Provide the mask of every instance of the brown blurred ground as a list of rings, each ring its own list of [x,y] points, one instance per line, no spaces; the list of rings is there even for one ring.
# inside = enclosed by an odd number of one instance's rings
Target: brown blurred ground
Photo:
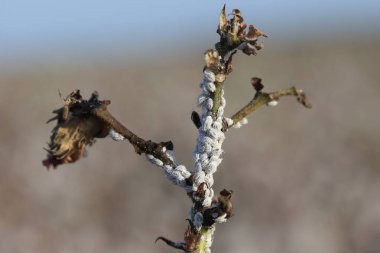
[[[86,97],[94,90],[99,91],[101,98],[113,100],[109,110],[134,131],[144,137],[159,141],[173,140],[178,160],[190,166],[196,131],[190,120],[191,111],[196,108],[195,103],[202,66],[202,51],[189,51],[189,57],[178,56],[147,58],[138,62],[127,58],[123,61],[93,60],[32,64],[0,73],[0,160],[0,252],[82,252],[176,252],[160,243],[154,244],[155,237],[162,235],[177,241],[182,240],[186,216],[190,203],[182,190],[169,184],[159,170],[135,154],[129,143],[115,143],[109,139],[101,140],[89,150],[89,156],[75,164],[48,171],[40,165],[45,153],[42,148],[48,140],[51,126],[44,123],[51,115],[51,111],[61,105],[57,90],[65,94],[78,87]],[[267,90],[274,90],[294,84],[306,91],[314,105],[312,110],[304,109],[291,98],[282,99],[277,108],[263,108],[249,117],[250,123],[241,129],[229,131],[224,147],[224,160],[216,175],[215,190],[233,189],[234,215],[228,224],[218,225],[212,252],[302,253],[380,252],[380,121],[379,112],[380,85],[380,41],[353,43],[336,41],[332,43],[278,46],[268,47],[256,57],[238,56],[235,60],[235,69],[226,85],[227,115],[231,115],[254,95],[248,81],[253,76],[262,77]]]

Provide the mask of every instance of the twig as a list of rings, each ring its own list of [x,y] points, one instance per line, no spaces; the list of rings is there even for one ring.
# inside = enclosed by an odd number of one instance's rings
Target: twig
[[[85,147],[94,143],[96,138],[102,138],[108,135],[109,132],[114,130],[128,140],[134,146],[136,153],[140,154],[144,153],[150,155],[159,160],[165,165],[174,166],[173,158],[167,154],[166,150],[173,150],[173,146],[172,141],[156,143],[149,140],[147,141],[139,137],[128,129],[111,115],[107,109],[110,102],[106,100],[102,101],[98,100],[98,93],[94,92],[89,100],[83,99],[79,90],[75,90],[64,99],[64,106],[58,110],[52,111],[57,115],[46,123],[57,120],[57,126],[53,129],[49,148],[47,150],[49,154],[47,159],[42,162],[48,168],[52,165],[54,168],[61,164],[72,163],[80,159],[84,152]]]
[[[161,160],[165,164],[173,166],[175,162],[167,155],[166,150],[173,150],[173,144],[171,141],[165,142],[156,143],[149,140],[147,141],[139,137],[127,128],[112,116],[104,105],[95,108],[91,111],[93,115],[101,119],[112,127],[113,130],[120,134],[127,139],[128,139],[135,149],[136,153],[140,154],[143,153],[150,155],[152,155],[157,159]]]
[[[276,105],[279,99],[284,96],[295,96],[300,103],[307,108],[311,108],[313,106],[307,101],[306,96],[302,90],[297,90],[294,86],[289,88],[283,89],[275,92],[267,93],[262,92],[258,91],[253,99],[246,105],[231,117],[233,124],[228,125],[228,129],[232,127],[262,106],[267,105]]]

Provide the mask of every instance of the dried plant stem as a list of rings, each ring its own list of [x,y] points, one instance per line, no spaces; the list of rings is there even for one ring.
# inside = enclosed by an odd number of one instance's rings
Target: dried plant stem
[[[311,108],[311,103],[307,102],[304,94],[301,90],[297,90],[294,86],[289,88],[284,89],[271,93],[267,93],[257,92],[255,97],[246,105],[231,117],[234,123],[228,127],[231,127],[239,122],[262,106],[266,105],[272,101],[279,101],[280,97],[287,96],[295,96],[299,102],[303,104],[306,108]]]
[[[149,140],[147,141],[139,137],[127,128],[112,116],[106,108],[106,106],[100,106],[92,110],[92,114],[93,114],[108,124],[117,132],[127,139],[128,139],[130,143],[134,146],[136,153],[140,154],[143,153],[149,154],[159,159],[165,164],[172,165],[174,163],[170,157],[168,157],[164,149],[164,147],[170,150],[173,150],[173,145],[171,141],[158,143],[153,142]]]

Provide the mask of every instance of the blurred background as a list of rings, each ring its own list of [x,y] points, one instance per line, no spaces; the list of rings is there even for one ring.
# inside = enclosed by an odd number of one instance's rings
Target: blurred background
[[[136,154],[128,143],[116,143],[109,139],[100,140],[89,151],[89,156],[76,163],[48,171],[41,164],[47,153],[41,148],[46,146],[53,124],[46,125],[52,110],[62,106],[57,89],[65,95],[78,87],[86,98],[96,89],[102,98],[111,100],[110,111],[122,122],[140,136],[157,141],[173,140],[178,160],[192,167],[192,154],[197,132],[190,119],[191,110],[197,110],[195,102],[203,69],[203,52],[217,42],[216,26],[223,1],[115,1],[85,0],[48,1],[2,0],[0,7],[0,252],[92,252],[177,252],[162,243],[153,244],[158,235],[177,241],[182,241],[190,202],[183,191],[166,181],[161,171]],[[311,110],[305,109],[292,98],[283,98],[276,108],[262,108],[249,117],[249,125],[228,131],[224,147],[224,161],[216,174],[214,190],[218,192],[224,188],[233,190],[234,215],[227,224],[218,224],[212,252],[297,253],[380,252],[380,119],[378,115],[380,92],[380,28],[379,1],[343,1],[335,0],[287,1],[257,0],[253,1],[227,1],[227,9],[240,8],[247,24],[254,24],[269,35],[263,50],[256,56],[237,55],[234,60],[234,71],[226,82],[227,116],[231,115],[252,99],[253,93],[249,81],[252,76],[262,77],[267,92],[294,85],[305,90],[314,106]]]

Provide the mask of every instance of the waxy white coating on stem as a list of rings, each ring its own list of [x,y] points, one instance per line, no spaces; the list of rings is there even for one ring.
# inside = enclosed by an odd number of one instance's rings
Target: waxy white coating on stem
[[[125,137],[117,132],[112,128],[111,128],[109,132],[109,136],[115,141],[121,141],[125,140]]]
[[[198,104],[201,108],[201,114],[200,116],[202,125],[198,130],[198,137],[193,156],[195,160],[195,162],[191,172],[193,176],[193,184],[192,188],[193,192],[193,198],[198,201],[200,197],[196,196],[196,190],[204,190],[204,197],[201,203],[204,208],[210,208],[213,204],[214,192],[212,188],[214,181],[213,175],[216,171],[222,160],[221,156],[223,152],[222,147],[225,136],[222,130],[223,126],[223,117],[226,101],[223,96],[224,92],[222,89],[221,93],[220,104],[216,112],[216,118],[213,119],[211,110],[213,109],[213,103],[212,92],[216,91],[215,78],[215,74],[207,69],[204,72],[204,77],[200,84],[201,92],[197,100]],[[210,249],[212,243],[215,227],[211,226],[203,235],[201,240],[205,242],[204,252],[211,252]],[[204,222],[201,213],[195,211],[195,206],[193,206],[190,212],[190,218],[196,229],[201,229],[202,225],[200,221]],[[219,223],[225,221],[225,216],[217,217]],[[198,189],[200,185],[203,185],[203,189]],[[232,123],[227,121],[227,123],[234,124]]]

